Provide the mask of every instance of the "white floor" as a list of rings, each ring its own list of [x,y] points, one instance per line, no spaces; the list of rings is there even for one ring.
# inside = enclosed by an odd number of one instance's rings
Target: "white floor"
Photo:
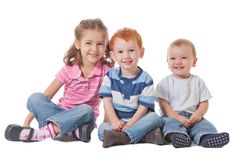
[[[92,136],[93,140],[89,143],[77,142],[68,142],[66,143],[62,142],[54,141],[50,139],[40,142],[34,143],[25,143],[11,142],[7,141],[1,137],[1,149],[0,153],[2,157],[5,156],[11,157],[15,156],[32,157],[32,156],[36,157],[44,155],[49,156],[64,156],[68,157],[73,156],[96,156],[103,157],[101,156],[107,157],[105,156],[119,157],[124,156],[128,157],[135,156],[143,156],[141,157],[150,156],[172,156],[176,157],[185,156],[198,157],[202,156],[207,157],[220,157],[225,156],[229,157],[234,155],[236,151],[234,150],[232,140],[228,145],[223,148],[219,149],[205,149],[201,147],[197,146],[193,146],[190,148],[180,149],[176,149],[170,145],[166,146],[159,146],[151,144],[141,144],[121,146],[117,146],[109,148],[103,148],[101,142],[97,138],[96,131],[95,129]]]

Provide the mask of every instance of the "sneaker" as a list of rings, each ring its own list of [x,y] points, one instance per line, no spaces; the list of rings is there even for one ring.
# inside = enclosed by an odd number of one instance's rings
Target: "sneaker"
[[[158,145],[164,145],[164,143],[160,128],[157,128],[153,130],[148,133],[143,137],[139,143],[150,143]]]
[[[201,139],[200,145],[204,146],[202,147],[211,148],[220,148],[229,143],[229,134],[227,133],[220,133],[216,134],[211,134],[203,136]]]

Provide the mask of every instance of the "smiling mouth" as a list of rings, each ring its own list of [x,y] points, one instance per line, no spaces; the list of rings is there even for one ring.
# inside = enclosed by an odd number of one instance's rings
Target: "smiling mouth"
[[[175,67],[173,68],[179,70],[184,69],[184,67]]]
[[[131,61],[123,61],[124,64],[131,64],[133,62]]]
[[[89,54],[89,56],[95,57],[99,57],[98,56],[97,54]]]

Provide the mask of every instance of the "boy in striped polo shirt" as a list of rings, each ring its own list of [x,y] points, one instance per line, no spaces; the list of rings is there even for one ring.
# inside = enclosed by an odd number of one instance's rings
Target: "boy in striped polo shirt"
[[[143,57],[144,53],[144,49],[142,46],[142,38],[136,30],[128,28],[124,28],[117,31],[113,36],[109,44],[111,51],[111,57],[118,63],[119,67],[108,71],[104,79],[99,92],[99,96],[103,98],[105,113],[106,117],[104,123],[101,124],[98,131],[99,138],[103,143],[104,148],[116,145],[122,145],[130,143],[146,142],[148,143],[163,144],[162,138],[159,129],[162,125],[160,118],[154,111],[155,100],[153,80],[149,74],[141,69],[137,64],[139,59]]]

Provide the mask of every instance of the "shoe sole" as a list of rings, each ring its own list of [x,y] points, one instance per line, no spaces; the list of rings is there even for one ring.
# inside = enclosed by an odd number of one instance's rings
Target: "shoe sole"
[[[212,148],[220,148],[229,143],[229,134],[227,133],[222,133],[213,135],[212,134],[212,138],[211,136],[210,138],[206,140],[205,145],[204,143],[203,147]]]
[[[175,134],[174,136],[173,134],[172,144],[175,148],[179,148],[190,147],[192,143],[191,139],[185,135],[179,134]]]

